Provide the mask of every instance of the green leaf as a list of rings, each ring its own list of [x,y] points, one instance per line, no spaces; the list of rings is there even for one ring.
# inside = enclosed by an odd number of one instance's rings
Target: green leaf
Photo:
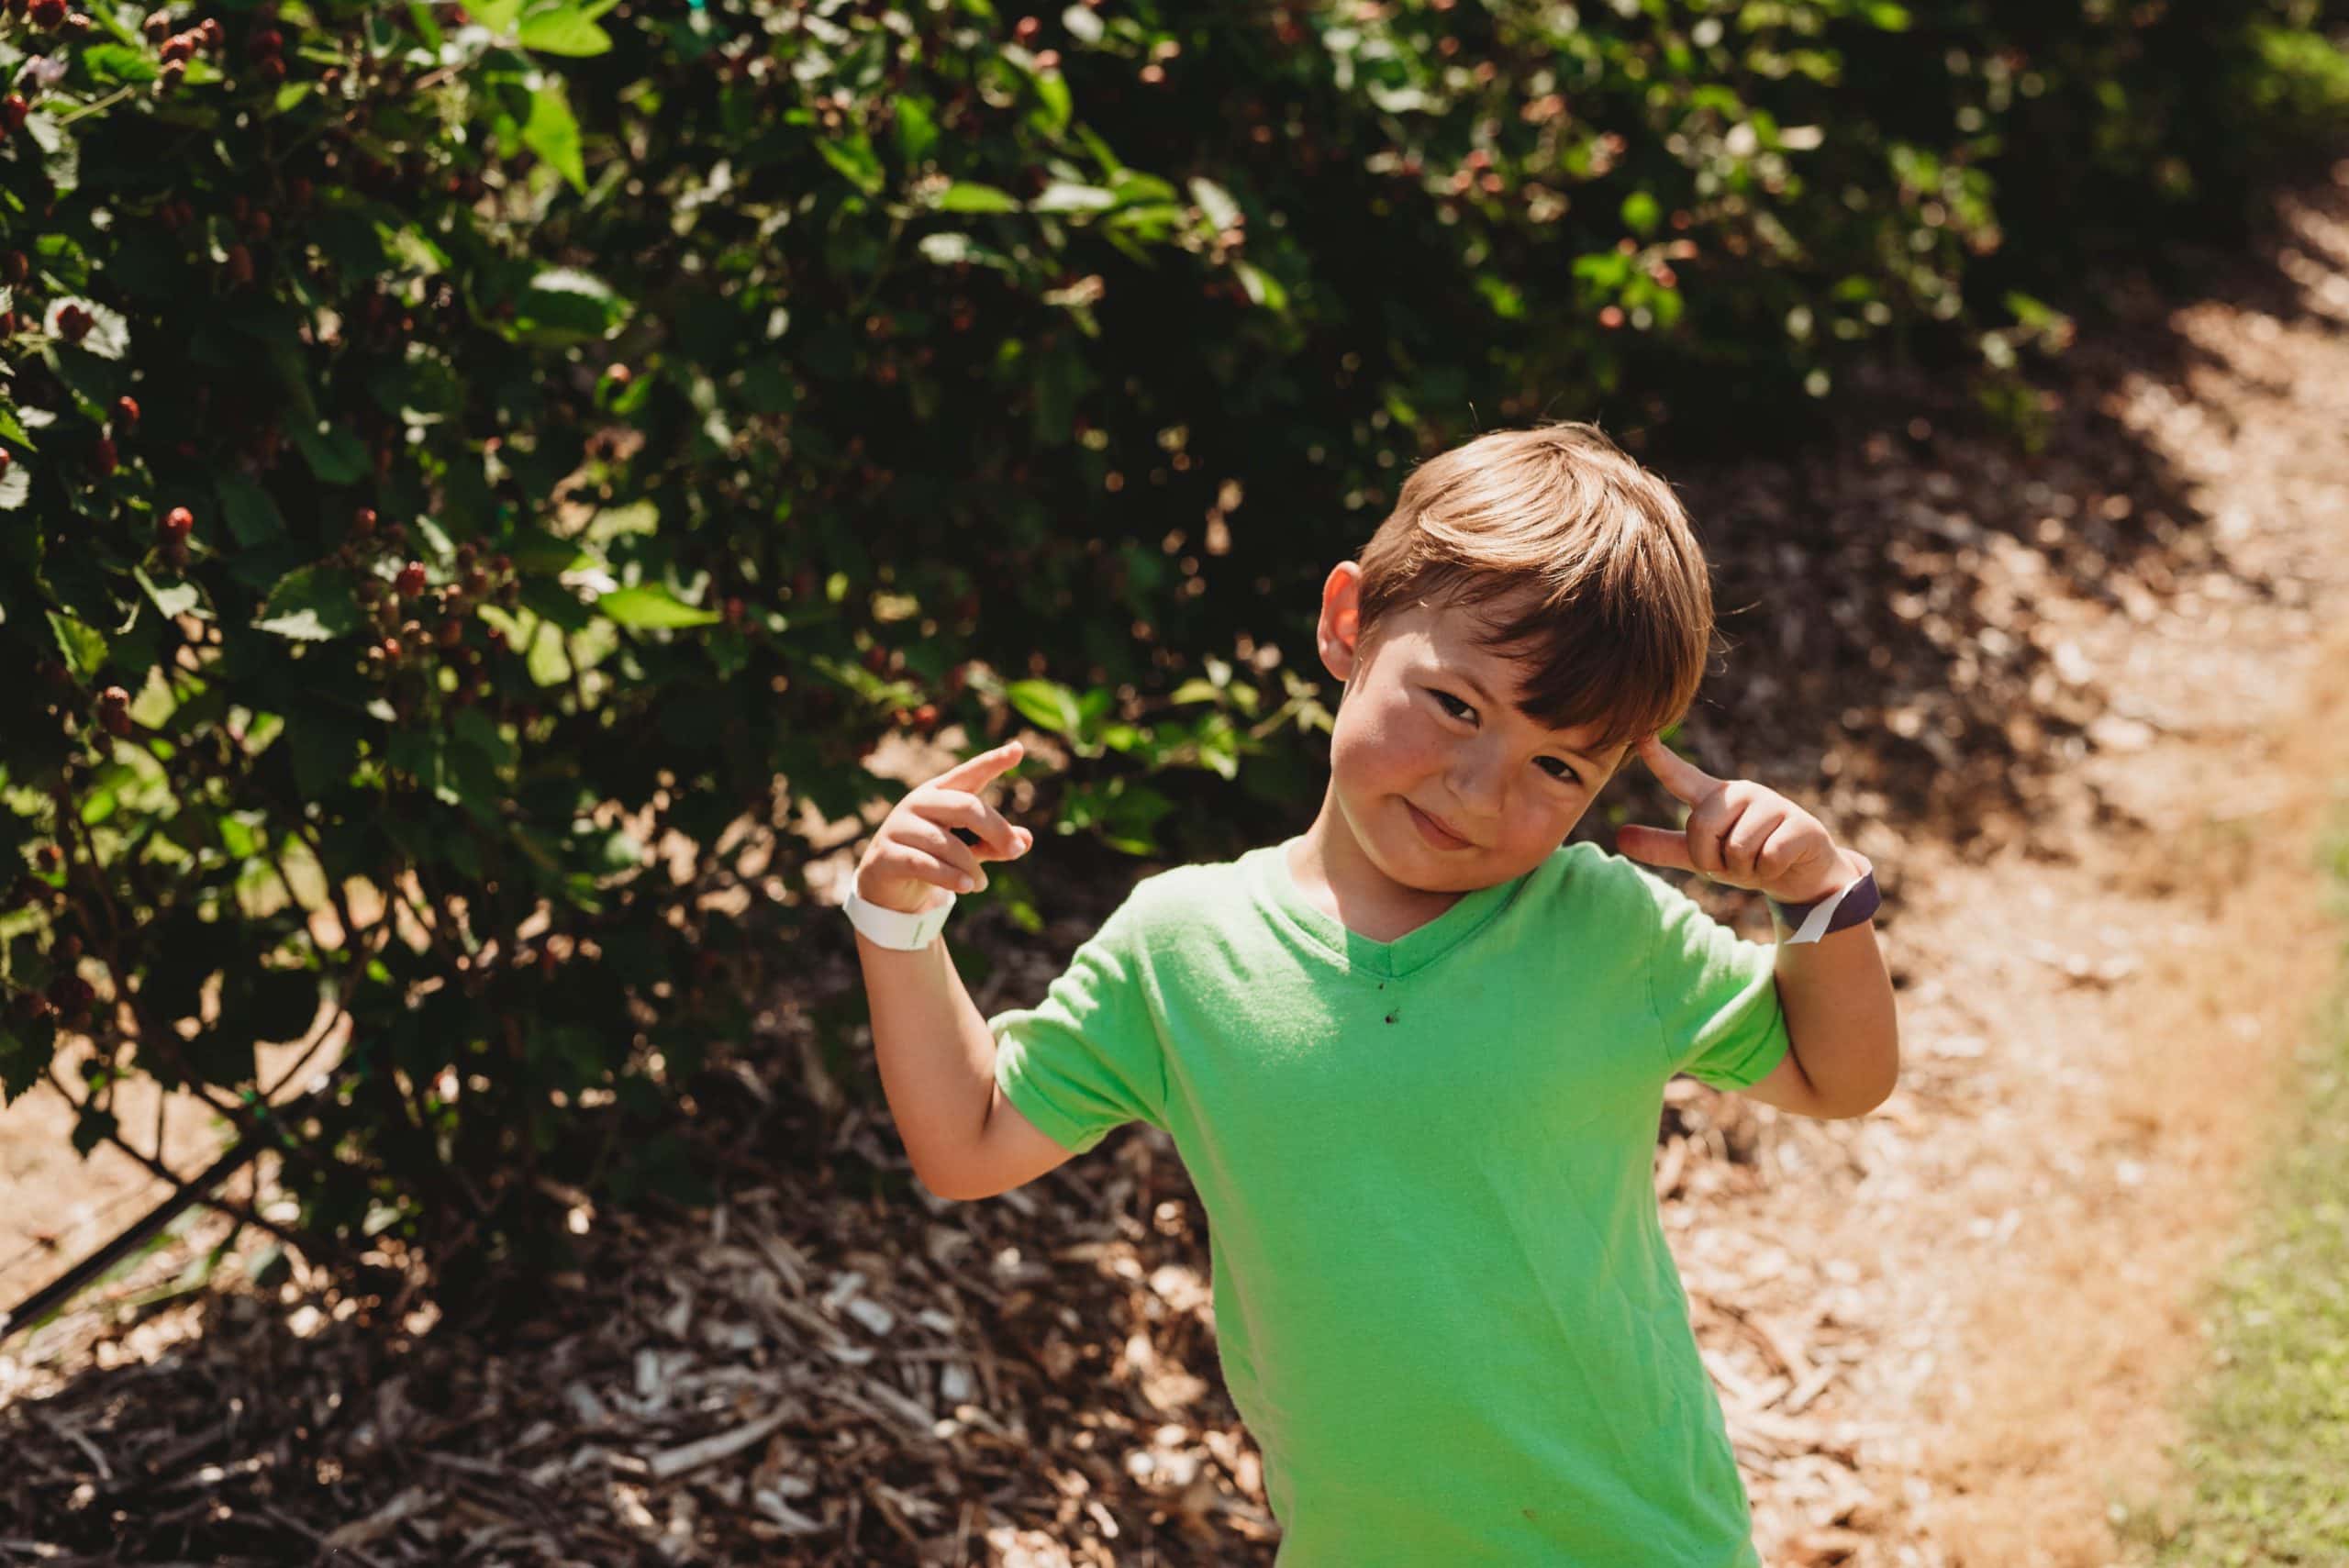
[[[901,160],[909,168],[919,167],[939,138],[940,129],[927,102],[921,98],[908,95],[896,99],[897,138]]]
[[[272,591],[256,623],[257,628],[296,640],[324,640],[357,630],[362,619],[350,573],[338,569],[306,566],[286,575]]]
[[[348,485],[357,484],[371,469],[370,454],[362,442],[348,428],[333,427],[306,428],[296,425],[291,437],[321,484]]]
[[[576,9],[567,8],[523,17],[517,31],[517,40],[525,50],[571,57],[591,57],[609,51],[613,46],[610,34]]]
[[[106,83],[144,83],[155,80],[159,74],[158,63],[143,51],[119,43],[108,42],[86,47],[78,52],[80,61],[94,81]]]
[[[532,95],[529,117],[521,132],[524,144],[562,174],[574,189],[584,195],[587,191],[579,126],[568,103],[565,86],[560,78],[550,77]]]
[[[711,624],[722,618],[718,613],[685,604],[663,586],[641,585],[618,589],[600,595],[593,604],[596,610],[620,625],[638,628],[689,627]]]
[[[1057,138],[1067,129],[1072,115],[1073,98],[1065,79],[1058,71],[1030,72],[1039,101],[1038,113],[1030,117],[1047,136]]]
[[[1202,177],[1193,177],[1187,181],[1187,187],[1195,203],[1200,207],[1208,224],[1219,233],[1230,228],[1241,214],[1240,206],[1221,186]]]
[[[932,204],[938,210],[959,212],[1015,212],[1020,209],[1020,203],[1008,193],[994,186],[972,182],[957,182],[938,194]]]
[[[1065,182],[1052,182],[1029,206],[1030,210],[1043,212],[1102,211],[1119,205],[1118,197],[1111,191],[1086,184]]]
[[[1026,679],[1008,684],[1005,695],[1020,712],[1039,726],[1058,734],[1074,738],[1081,726],[1081,711],[1075,695],[1067,686],[1043,679]]]
[[[285,526],[273,498],[259,484],[239,474],[224,473],[215,482],[224,517],[237,543],[249,548],[274,541],[285,535]]]
[[[533,276],[518,301],[519,323],[547,341],[600,339],[619,325],[625,315],[624,306],[602,279],[577,268],[561,267],[544,270]]]
[[[51,610],[46,612],[58,645],[73,674],[83,681],[93,678],[106,662],[107,647],[105,638],[98,630],[62,612]]]
[[[853,136],[836,139],[819,139],[816,144],[817,150],[823,158],[867,195],[880,195],[885,183],[884,170],[868,137],[860,132]]]
[[[193,584],[184,583],[168,588],[158,585],[141,566],[134,564],[132,570],[135,579],[163,615],[173,618],[195,610],[201,599],[200,592]]]

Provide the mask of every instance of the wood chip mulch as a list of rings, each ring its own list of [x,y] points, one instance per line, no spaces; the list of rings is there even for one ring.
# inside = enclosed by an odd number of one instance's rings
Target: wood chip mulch
[[[0,1563],[408,1564],[1270,1564],[1276,1541],[1255,1452],[1224,1395],[1215,1359],[1205,1220],[1171,1142],[1138,1126],[1027,1187],[982,1204],[941,1204],[911,1184],[862,1036],[852,1095],[818,1065],[816,1010],[861,991],[852,946],[834,931],[796,944],[744,1057],[698,1088],[694,1130],[724,1195],[707,1209],[573,1210],[584,1265],[479,1322],[440,1318],[429,1298],[341,1297],[306,1273],[264,1289],[246,1277],[262,1243],[243,1237],[204,1288],[173,1281],[228,1233],[226,1220],[200,1214],[129,1274],[0,1351]],[[2182,376],[2194,350],[2162,329],[2163,302],[2146,297],[2044,378],[2058,400],[2051,444],[2031,458],[1973,432],[1943,392],[1914,376],[1870,386],[1831,451],[1676,475],[1714,554],[1735,651],[1680,740],[1699,762],[1796,790],[1887,869],[1886,920],[1898,919],[1901,844],[2057,834],[2099,806],[2068,780],[2064,760],[2132,740],[2065,651],[2070,627],[2146,613],[2189,578],[2205,593],[2288,596],[2292,584],[2212,573],[2214,530],[2099,401],[2117,365]],[[1844,1561],[1861,1425],[1821,1413],[1854,1362],[1856,1276],[1767,1316],[1742,1306],[1786,1262],[1767,1239],[1705,1231],[1708,1208],[1765,1179],[1762,1122],[1741,1101],[1680,1080],[1669,1087],[1655,1184],[1762,1527],[1809,1563]],[[1036,939],[984,902],[957,925],[957,945],[991,960],[973,995],[984,1014],[1038,997],[1122,888],[1078,872],[1047,901],[1059,917]],[[2256,266],[2229,281],[2243,298],[2281,286]],[[1626,776],[1635,813],[1665,804]],[[1753,935],[1755,909],[1715,902]],[[2349,204],[2349,184],[2308,198]],[[389,1244],[374,1261],[412,1268]]]

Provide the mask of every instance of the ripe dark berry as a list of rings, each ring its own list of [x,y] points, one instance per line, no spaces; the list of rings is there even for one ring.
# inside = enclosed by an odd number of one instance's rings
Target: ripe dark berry
[[[140,409],[136,400],[127,395],[117,398],[115,405],[115,417],[128,428],[136,429],[140,417]]]
[[[360,507],[354,514],[351,531],[355,537],[366,538],[374,531],[377,521],[377,513],[373,507]]]
[[[30,0],[28,14],[32,21],[37,27],[46,29],[53,29],[63,23],[67,9],[65,0]]]
[[[110,438],[102,436],[93,444],[93,463],[100,473],[110,474],[117,471],[118,461],[115,443]]]
[[[58,323],[59,332],[69,341],[78,343],[85,337],[92,324],[92,318],[79,306],[68,305],[59,312]]]
[[[395,584],[396,593],[403,598],[414,598],[424,591],[427,580],[425,569],[418,562],[411,562],[398,573]]]
[[[194,29],[202,35],[201,40],[206,47],[217,48],[225,41],[225,28],[217,17],[207,17]]]
[[[29,260],[22,250],[8,250],[0,260],[0,270],[4,270],[8,281],[13,284],[23,284],[28,277],[30,267]]]
[[[149,15],[142,26],[142,30],[149,41],[159,43],[170,35],[172,28],[172,19],[166,12],[157,11]]]
[[[494,558],[492,564],[494,571],[502,576],[510,575],[514,570],[514,564],[509,555],[501,552]]]
[[[228,269],[234,281],[240,284],[251,283],[253,275],[253,265],[250,252],[244,245],[239,243],[229,247],[227,253]]]
[[[196,49],[196,39],[192,34],[182,33],[168,38],[160,47],[159,57],[165,65],[183,63],[193,56]]]
[[[111,734],[118,738],[128,737],[131,732],[132,721],[126,708],[109,707],[102,711],[102,720],[105,728]]]
[[[0,113],[5,113],[7,130],[12,133],[21,128],[28,114],[29,103],[19,94],[9,94],[5,100],[0,100]]]
[[[173,539],[185,539],[192,530],[194,518],[191,509],[184,506],[172,508],[162,519],[161,528],[166,536]]]
[[[0,449],[0,474],[5,474],[13,462],[13,457],[4,449]]]
[[[43,870],[53,871],[59,869],[63,864],[63,854],[61,847],[53,842],[40,846],[38,856]]]
[[[277,55],[282,51],[284,42],[283,34],[273,28],[262,29],[251,38],[247,50],[250,57],[259,60]]]
[[[273,83],[283,83],[287,73],[287,68],[284,60],[275,54],[261,60],[257,68],[262,78],[266,82]]]

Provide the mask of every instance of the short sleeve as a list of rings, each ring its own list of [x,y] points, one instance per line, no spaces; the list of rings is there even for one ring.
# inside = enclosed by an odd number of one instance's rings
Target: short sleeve
[[[1006,1099],[1052,1139],[1073,1152],[1086,1152],[1118,1127],[1139,1118],[1163,1127],[1165,1076],[1162,1040],[1149,999],[1149,928],[1138,888],[1082,946],[1036,1006],[1000,1012],[986,1021],[996,1042],[995,1077]]]
[[[1642,873],[1657,901],[1657,929],[1647,969],[1651,1002],[1661,1026],[1670,1073],[1684,1073],[1715,1087],[1734,1090],[1748,1087],[1774,1070],[1790,1051],[1790,1037],[1775,978],[1776,947],[1745,940],[1712,916],[1681,889],[1643,870]]]

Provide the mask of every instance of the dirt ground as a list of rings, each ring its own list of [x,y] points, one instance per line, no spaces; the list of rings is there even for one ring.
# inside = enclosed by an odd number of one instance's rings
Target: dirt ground
[[[1697,478],[1687,493],[1753,640],[1679,740],[1699,762],[1787,789],[1875,860],[1887,894],[1878,925],[1900,989],[1905,1072],[1894,1099],[1863,1120],[1820,1124],[1675,1083],[1658,1149],[1657,1191],[1774,1566],[2092,1568],[2122,1562],[2119,1520],[2182,1508],[2165,1449],[2207,1346],[2202,1292],[2243,1227],[2243,1204],[2344,947],[2316,855],[2349,816],[2349,162],[2279,206],[2277,232],[2196,300],[2130,297],[2120,326],[2084,337],[2061,371],[2057,439],[2030,460],[1902,410],[1809,465],[1753,463]],[[596,1258],[519,1321],[461,1326],[284,1286],[120,1313],[100,1298],[0,1351],[0,1437],[18,1462],[0,1486],[0,1557],[49,1544],[66,1561],[966,1563],[1270,1562],[1260,1472],[1215,1373],[1202,1220],[1171,1148],[1137,1128],[1029,1188],[981,1206],[884,1199],[841,1174],[852,1159],[901,1168],[886,1123],[842,1101],[814,1060],[817,1004],[857,994],[852,944],[810,950],[740,1071],[740,1095],[705,1105],[707,1137],[738,1176],[717,1209],[669,1217],[580,1216]],[[0,1296],[12,1301],[133,1215],[161,1184],[106,1151],[85,1168],[65,1144],[66,1108],[46,1089],[0,1114]],[[974,995],[985,1012],[1039,995],[1117,890],[1072,884],[1041,941],[978,906],[957,937],[996,960]],[[208,1218],[142,1267],[138,1282],[167,1278],[220,1224]],[[187,1114],[168,1151],[185,1169],[209,1151]],[[930,758],[892,749],[874,765],[919,777]],[[1774,542],[1767,528],[1800,510],[1804,549]],[[1758,909],[1727,901],[1720,912],[1763,937]]]

